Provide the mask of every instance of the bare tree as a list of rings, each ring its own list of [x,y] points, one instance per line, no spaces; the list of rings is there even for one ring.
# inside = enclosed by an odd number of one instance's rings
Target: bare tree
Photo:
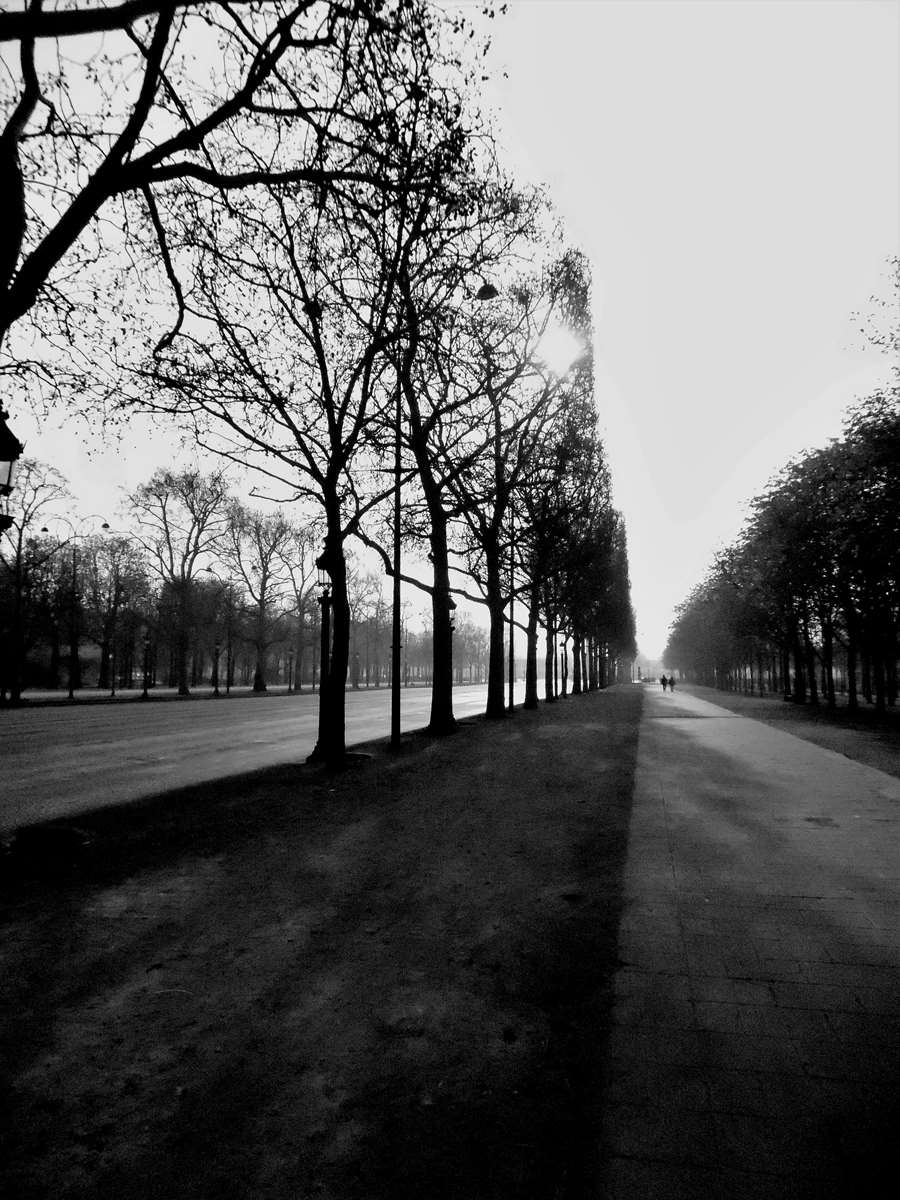
[[[113,326],[112,270],[129,269],[136,286],[151,263],[158,263],[169,284],[167,344],[182,326],[186,313],[176,215],[216,196],[227,213],[229,198],[264,184],[290,188],[315,210],[326,190],[376,184],[390,190],[377,156],[359,157],[357,142],[368,118],[357,83],[360,74],[377,80],[410,38],[421,37],[422,20],[416,0],[393,0],[389,4],[336,0],[139,0],[47,10],[42,0],[27,0],[24,11],[0,14],[0,41],[13,47],[0,100],[0,166],[8,207],[0,239],[0,346],[7,354],[3,369],[26,377],[36,368],[43,380],[66,369],[80,332],[90,331],[92,341],[84,348],[85,366],[103,347],[115,354],[116,339],[136,334],[133,291]],[[9,331],[31,313],[32,329],[8,346]],[[91,317],[106,309],[99,326]],[[65,355],[56,352],[53,330]],[[77,387],[78,369],[68,373]]]
[[[504,611],[513,591],[502,565],[511,552],[511,514],[515,494],[528,474],[532,454],[543,442],[566,400],[559,375],[548,369],[539,356],[539,345],[555,314],[561,295],[558,276],[551,270],[532,280],[518,280],[497,306],[486,306],[472,318],[465,354],[456,359],[456,380],[467,379],[471,403],[442,426],[436,452],[452,493],[464,532],[462,547],[468,574],[473,578],[489,611],[490,633],[487,716],[500,717],[505,714]]]
[[[87,608],[87,629],[101,650],[98,686],[102,688],[114,685],[116,636],[124,614],[128,606],[146,607],[149,590],[146,563],[140,548],[130,536],[117,534],[108,537],[93,539],[87,544],[82,576]]]
[[[0,534],[0,566],[2,570],[2,652],[0,656],[3,666],[0,670],[0,698],[15,704],[21,701],[25,655],[35,636],[36,594],[48,566],[56,557],[58,546],[39,538],[39,530],[51,513],[69,505],[71,498],[67,482],[57,470],[35,460],[24,458],[19,463],[16,487],[12,495],[3,500],[4,511],[11,519],[11,525]]]
[[[189,695],[188,653],[192,614],[193,582],[209,555],[217,549],[228,526],[230,501],[227,482],[223,472],[214,472],[205,477],[198,471],[173,472],[160,470],[129,497],[130,508],[138,527],[137,538],[147,553],[150,566],[163,585],[171,591],[174,604],[176,627],[176,680],[179,695]]]
[[[483,378],[463,379],[456,365],[477,320],[473,309],[498,293],[494,286],[486,283],[476,290],[469,282],[487,272],[502,273],[516,254],[533,250],[541,197],[514,189],[495,164],[482,175],[464,176],[460,188],[421,200],[432,209],[432,219],[426,224],[413,262],[400,279],[406,336],[399,360],[399,382],[404,404],[405,441],[414,462],[427,526],[428,556],[432,569],[433,680],[429,731],[442,735],[455,729],[452,702],[452,614],[449,527],[459,508],[451,477],[463,467],[459,457],[449,469],[446,454],[440,451],[450,430],[466,429],[484,387]]]
[[[292,584],[284,565],[295,539],[295,531],[281,512],[267,514],[234,503],[230,507],[228,521],[222,544],[222,554],[225,562],[238,577],[250,599],[248,629],[248,638],[255,652],[253,691],[260,694],[267,690],[267,660],[270,647],[282,634],[283,614],[278,612]]]
[[[321,537],[316,527],[311,525],[291,525],[291,534],[284,547],[279,552],[281,564],[288,582],[293,602],[293,613],[295,624],[293,640],[296,662],[296,687],[298,691],[302,690],[302,676],[305,651],[307,646],[306,631],[314,626],[315,603],[313,587],[316,575],[315,563],[317,539]]]
[[[318,509],[326,545],[318,560],[329,575],[332,640],[328,676],[322,691],[322,735],[313,757],[339,763],[345,752],[344,713],[350,630],[345,544],[358,532],[366,515],[392,488],[364,434],[394,400],[397,345],[403,334],[398,282],[431,213],[416,202],[423,177],[434,191],[456,170],[464,140],[458,91],[435,81],[435,55],[421,21],[426,7],[416,1],[401,12],[402,52],[374,79],[363,59],[348,68],[349,87],[366,107],[366,131],[356,141],[359,162],[378,164],[378,178],[349,192],[323,190],[317,210],[310,210],[302,194],[274,188],[231,202],[228,211],[190,222],[182,242],[192,250],[191,320],[146,369],[154,391],[136,398],[191,421],[195,437],[218,453],[248,463]]]

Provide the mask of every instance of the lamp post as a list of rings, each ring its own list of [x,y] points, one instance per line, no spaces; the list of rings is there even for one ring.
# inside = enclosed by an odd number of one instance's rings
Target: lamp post
[[[395,443],[394,520],[392,570],[392,632],[391,655],[391,724],[390,747],[393,752],[400,749],[400,720],[401,716],[400,691],[401,619],[400,604],[400,520],[402,404],[399,363],[395,405]]]
[[[489,282],[485,281],[474,294],[474,299],[478,301],[487,301],[498,298],[500,294],[496,286]]]
[[[319,715],[317,743],[307,761],[316,762],[328,758],[326,753],[328,716],[327,710],[329,687],[330,630],[330,608],[331,604],[330,587],[330,577],[327,570],[328,554],[327,548],[316,560],[318,586],[322,589],[318,602],[321,607],[320,672],[319,687]]]
[[[510,505],[510,552],[509,575],[510,606],[509,659],[508,669],[509,713],[513,713],[514,707],[515,661],[514,654],[514,597],[515,593],[514,578],[515,559],[514,554],[514,538],[515,532],[512,505]]]
[[[150,636],[146,631],[143,638],[143,686],[141,699],[145,701],[149,699],[148,689],[149,683]]]
[[[125,607],[131,602],[131,596],[119,591],[118,583],[114,584],[112,616],[111,624],[107,626],[108,631],[105,635],[109,648],[110,692],[110,698],[114,698],[116,694],[117,646],[116,640],[119,606]]]
[[[7,498],[12,493],[15,465],[22,454],[24,447],[13,434],[6,423],[8,413],[0,407],[0,497]],[[0,533],[12,527],[13,518],[3,512],[0,516]]]
[[[214,651],[212,668],[213,697],[220,697],[219,682],[219,661],[221,649],[219,641],[217,637],[214,643]]]

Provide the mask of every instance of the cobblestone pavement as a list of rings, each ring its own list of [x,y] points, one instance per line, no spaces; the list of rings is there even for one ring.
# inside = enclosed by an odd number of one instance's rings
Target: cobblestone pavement
[[[605,1200],[631,1200],[858,1197],[862,1200],[897,1194],[900,1056],[900,780],[695,697],[648,690],[641,732],[604,1097],[602,1131]]]

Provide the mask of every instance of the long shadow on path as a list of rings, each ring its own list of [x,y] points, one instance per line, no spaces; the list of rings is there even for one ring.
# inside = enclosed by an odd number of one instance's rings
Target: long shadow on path
[[[7,882],[3,913],[4,1091],[10,1097],[0,1160],[0,1191],[21,1197],[185,1197],[482,1198],[583,1196],[597,1174],[598,1075],[616,951],[642,689],[624,688],[567,700],[499,723],[471,722],[445,743],[414,740],[414,752],[393,761],[381,755],[342,776],[285,768],[79,819],[75,845],[58,843],[51,879],[22,871]]]

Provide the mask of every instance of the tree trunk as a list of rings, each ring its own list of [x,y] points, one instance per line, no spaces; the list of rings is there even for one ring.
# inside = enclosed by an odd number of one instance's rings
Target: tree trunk
[[[107,690],[110,686],[110,640],[108,635],[104,635],[100,647],[100,658],[97,687],[101,690]]]
[[[447,542],[446,515],[439,503],[433,506],[429,501],[431,524],[430,546],[433,563],[432,615],[433,633],[433,670],[429,732],[441,736],[456,731],[457,725],[453,711],[453,646],[449,566]]]
[[[20,704],[22,695],[25,658],[23,607],[24,601],[20,570],[17,568],[12,625],[10,635],[12,652],[8,659],[7,668],[10,672],[8,682],[10,703],[16,705]],[[54,686],[58,686],[59,670],[59,638],[55,621],[53,627],[53,645],[56,651],[56,661],[55,665],[56,681]],[[53,670],[53,661],[51,656],[51,673]]]
[[[331,608],[332,612],[332,642],[328,673],[324,691],[326,718],[324,760],[328,766],[341,766],[346,756],[345,726],[346,684],[349,659],[350,627],[350,611],[347,587],[346,563],[338,533],[330,536],[326,544],[336,548],[330,552],[330,575],[332,586]]]
[[[553,683],[553,669],[555,657],[555,631],[552,614],[548,603],[547,608],[546,635],[545,664],[545,703],[552,703],[555,699]]]
[[[830,619],[822,622],[823,632],[823,662],[825,677],[825,689],[827,706],[831,710],[836,709],[836,695],[834,673],[834,641],[833,626]]]
[[[580,634],[574,632],[573,637],[573,695],[580,695],[582,691],[581,660],[581,649],[582,639]]]
[[[486,592],[490,623],[489,640],[488,691],[487,697],[486,716],[490,718],[499,718],[507,715],[505,699],[505,673],[504,634],[505,624],[499,549],[494,541],[484,545],[486,573]]]
[[[805,703],[806,697],[806,690],[804,674],[803,655],[798,624],[795,620],[791,629],[791,642],[793,651],[794,669],[794,677],[792,698],[797,703]]]
[[[529,609],[528,614],[525,689],[524,709],[532,710],[538,708],[537,675],[537,632],[539,619],[540,601],[540,591],[538,583],[534,582],[529,589]]]
[[[178,586],[178,626],[176,638],[176,683],[178,696],[190,696],[188,668],[190,615],[189,607],[188,582],[182,579]]]
[[[873,657],[872,670],[874,681],[876,711],[883,714],[886,710],[886,682],[885,663],[881,648],[879,644]]]
[[[803,643],[809,690],[809,699],[812,706],[818,707],[819,703],[818,685],[816,680],[815,659],[815,653],[807,624],[804,619],[803,630]]]

